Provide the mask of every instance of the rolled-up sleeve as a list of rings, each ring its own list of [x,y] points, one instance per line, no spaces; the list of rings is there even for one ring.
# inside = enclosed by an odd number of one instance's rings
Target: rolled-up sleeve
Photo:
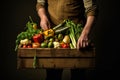
[[[36,8],[37,12],[39,8],[45,7],[46,0],[37,0]]]
[[[96,0],[83,0],[84,2],[84,4],[86,16],[95,16],[96,15],[96,11],[97,7],[96,4]]]

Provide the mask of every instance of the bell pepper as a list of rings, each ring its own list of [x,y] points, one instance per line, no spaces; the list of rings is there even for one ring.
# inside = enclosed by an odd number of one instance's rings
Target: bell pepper
[[[43,32],[45,38],[46,38],[54,36],[54,33],[53,29],[49,29]]]
[[[40,34],[35,34],[33,37],[33,41],[36,42],[41,43],[44,39],[44,38],[43,34],[39,33]]]
[[[61,43],[61,48],[70,48],[70,47],[69,43],[63,43],[65,42]]]

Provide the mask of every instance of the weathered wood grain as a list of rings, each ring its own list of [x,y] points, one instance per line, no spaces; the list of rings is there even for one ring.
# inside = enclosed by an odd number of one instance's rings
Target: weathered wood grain
[[[36,68],[70,68],[68,69],[75,68],[94,68],[95,66],[95,49],[87,50],[83,51],[79,51],[76,49],[65,49],[59,48],[61,49],[47,48],[29,48],[23,49],[25,48],[20,48],[19,50],[18,48],[17,63],[17,68],[20,69],[33,68],[33,61],[35,54],[37,57],[37,61]]]

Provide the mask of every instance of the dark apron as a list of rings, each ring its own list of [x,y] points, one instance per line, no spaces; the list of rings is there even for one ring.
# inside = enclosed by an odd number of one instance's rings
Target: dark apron
[[[83,21],[84,19],[85,11],[84,7],[83,0],[51,0],[53,1],[49,0],[48,1],[48,11],[50,18],[50,19],[53,24],[57,25],[61,22],[66,19],[71,19],[72,20],[76,23],[80,23],[82,19]]]

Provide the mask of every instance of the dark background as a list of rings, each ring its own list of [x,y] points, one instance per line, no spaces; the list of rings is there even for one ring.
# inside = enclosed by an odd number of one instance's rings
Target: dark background
[[[1,71],[1,76],[3,79],[3,80],[7,79],[16,80],[39,80],[45,76],[44,70],[18,70],[16,69],[17,63],[16,57],[17,55],[15,51],[14,50],[15,46],[15,42],[17,34],[21,32],[24,28],[26,23],[29,19],[28,16],[31,16],[33,20],[34,21],[38,23],[39,23],[39,19],[36,12],[35,8],[36,0],[14,0],[6,0],[1,3],[0,11],[1,10],[0,14],[1,14],[1,26],[0,32],[2,35],[1,39],[0,37],[2,46],[1,45],[1,50],[0,54],[1,54],[0,58],[1,62],[0,63]],[[114,78],[114,80],[119,77],[117,73],[115,73],[119,71],[119,65],[118,67],[119,61],[119,42],[120,42],[118,38],[119,38],[119,30],[120,24],[119,20],[120,16],[119,11],[119,5],[117,1],[118,0],[98,0],[99,12],[98,18],[95,31],[95,37],[96,55],[96,59],[97,79],[95,80],[104,79],[102,80],[110,78]]]
[[[96,51],[96,63],[97,75],[97,79],[95,80],[100,80],[104,79],[102,80],[114,79],[112,80],[118,79],[120,78],[119,75],[119,62],[120,64],[119,56],[120,58],[119,53],[120,38],[119,40],[118,37],[120,33],[118,32],[120,32],[119,25],[119,21],[120,17],[119,6],[120,8],[118,0],[97,0],[98,2],[99,11],[98,20],[96,26],[95,34],[96,36],[95,35]]]
[[[13,0],[9,1],[11,0],[5,0],[7,1],[3,1],[2,7],[2,11],[0,11],[4,14],[1,15],[2,17],[1,21],[3,21],[2,24],[2,30],[1,28],[2,34],[2,39],[3,41],[2,46],[3,44],[2,49],[3,51],[1,52],[2,56],[1,56],[2,58],[1,59],[3,64],[1,66],[3,67],[1,68],[2,72],[1,75],[2,73],[3,80],[7,79],[16,80],[41,80],[43,78],[44,74],[45,71],[41,70],[17,70],[17,55],[14,49],[15,49],[15,41],[18,34],[19,33],[24,30],[24,28],[29,19],[29,16],[31,16],[33,20],[34,21],[38,23],[39,19],[37,15],[35,7],[36,3],[36,0]],[[41,73],[42,71],[42,75]]]

